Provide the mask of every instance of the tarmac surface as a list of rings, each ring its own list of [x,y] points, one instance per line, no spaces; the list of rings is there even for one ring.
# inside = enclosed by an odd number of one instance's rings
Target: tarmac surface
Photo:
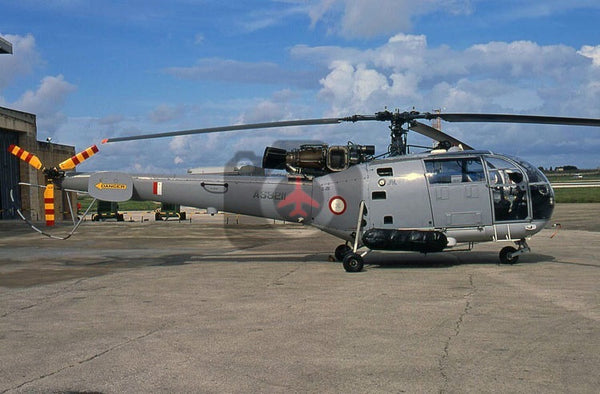
[[[428,392],[436,393],[494,392],[597,393],[600,386],[600,204],[558,205],[553,221],[561,223],[562,230],[546,229],[530,240],[532,253],[521,256],[517,265],[498,265],[498,252],[505,243],[476,244],[474,251],[433,254],[369,254],[364,272],[351,274],[329,259],[339,241],[311,227],[227,216],[193,215],[192,222],[85,222],[71,239],[57,242],[32,232],[22,222],[0,222],[0,393],[159,392]],[[65,225],[55,231],[68,231]]]

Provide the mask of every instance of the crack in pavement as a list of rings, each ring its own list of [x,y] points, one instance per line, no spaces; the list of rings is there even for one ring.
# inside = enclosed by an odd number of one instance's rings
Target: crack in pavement
[[[296,266],[267,285],[267,287],[284,285],[283,279],[284,279],[289,276],[296,272],[302,267],[303,263],[301,263]]]
[[[49,294],[42,296],[38,301],[33,303],[26,306],[15,308],[17,309],[10,310],[0,315],[0,318],[4,318],[16,313],[23,311],[42,305],[70,292],[74,290],[74,288],[82,282],[87,280],[90,278],[80,278],[71,283],[67,283],[59,289],[56,290]]]
[[[81,365],[96,359],[114,350],[127,345],[131,343],[145,338],[163,329],[163,326],[136,337],[127,340],[110,347],[107,349],[82,360],[76,362],[65,366],[59,369],[42,375],[24,382],[16,386],[7,389],[0,392],[0,394],[5,393],[12,390],[17,390],[21,388],[26,385],[39,381],[48,377],[53,376],[73,367]]]
[[[468,278],[469,284],[469,291],[462,297],[465,302],[465,305],[457,320],[456,320],[453,334],[448,337],[444,345],[443,351],[438,363],[440,372],[443,382],[442,388],[440,388],[439,393],[443,393],[447,392],[447,387],[449,382],[449,378],[446,370],[448,366],[448,361],[451,343],[460,333],[466,316],[469,312],[471,308],[471,301],[477,290],[474,284],[473,278],[473,274],[469,274]]]

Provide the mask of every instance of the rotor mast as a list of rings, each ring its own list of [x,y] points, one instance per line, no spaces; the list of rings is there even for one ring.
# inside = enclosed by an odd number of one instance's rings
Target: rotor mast
[[[381,121],[389,121],[390,125],[389,128],[391,132],[390,134],[391,140],[388,150],[388,156],[397,156],[409,154],[407,140],[407,136],[409,129],[404,127],[404,125],[410,123],[419,113],[415,111],[409,112],[392,112],[385,110],[386,111],[379,112],[375,114],[375,119]]]
[[[388,152],[389,156],[394,156],[405,155],[409,153],[408,150],[407,139],[408,129],[403,128],[404,122],[400,122],[394,118],[393,118],[389,127],[391,131],[390,138],[391,136],[391,142],[388,148]]]

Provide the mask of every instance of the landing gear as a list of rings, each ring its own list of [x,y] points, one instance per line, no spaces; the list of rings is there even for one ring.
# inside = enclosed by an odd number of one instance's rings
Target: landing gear
[[[509,246],[502,248],[499,254],[500,264],[509,264],[511,265],[517,262],[520,255],[531,251],[525,239],[520,240],[515,242],[519,249]]]
[[[343,259],[343,265],[344,269],[348,272],[359,272],[363,270],[364,262],[362,256],[355,253],[351,252],[347,253]]]
[[[359,239],[364,220],[363,217],[366,209],[364,201],[361,201],[359,208],[359,213],[357,223],[356,231],[354,234],[354,244],[352,248],[347,245],[341,245],[336,248],[336,258],[338,254],[338,250],[340,251],[339,255],[341,255],[347,247],[347,251],[342,260],[344,269],[348,272],[358,272],[362,271],[364,264],[363,258],[369,251],[366,252],[361,255],[357,254],[357,251],[359,247]]]
[[[341,262],[343,261],[345,256],[352,251],[352,248],[346,244],[340,244],[335,250],[334,254],[337,261]]]
[[[513,256],[513,253],[517,252],[517,249],[511,246],[507,246],[507,247],[502,248],[499,254],[500,263],[503,264],[511,264],[509,265],[515,264],[518,260],[519,256]]]

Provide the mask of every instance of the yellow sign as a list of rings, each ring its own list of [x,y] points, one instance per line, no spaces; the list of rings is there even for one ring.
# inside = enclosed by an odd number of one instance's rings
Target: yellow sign
[[[127,189],[127,185],[125,184],[111,183],[104,183],[100,182],[95,185],[96,189],[102,190],[106,189],[113,190],[123,190]]]

